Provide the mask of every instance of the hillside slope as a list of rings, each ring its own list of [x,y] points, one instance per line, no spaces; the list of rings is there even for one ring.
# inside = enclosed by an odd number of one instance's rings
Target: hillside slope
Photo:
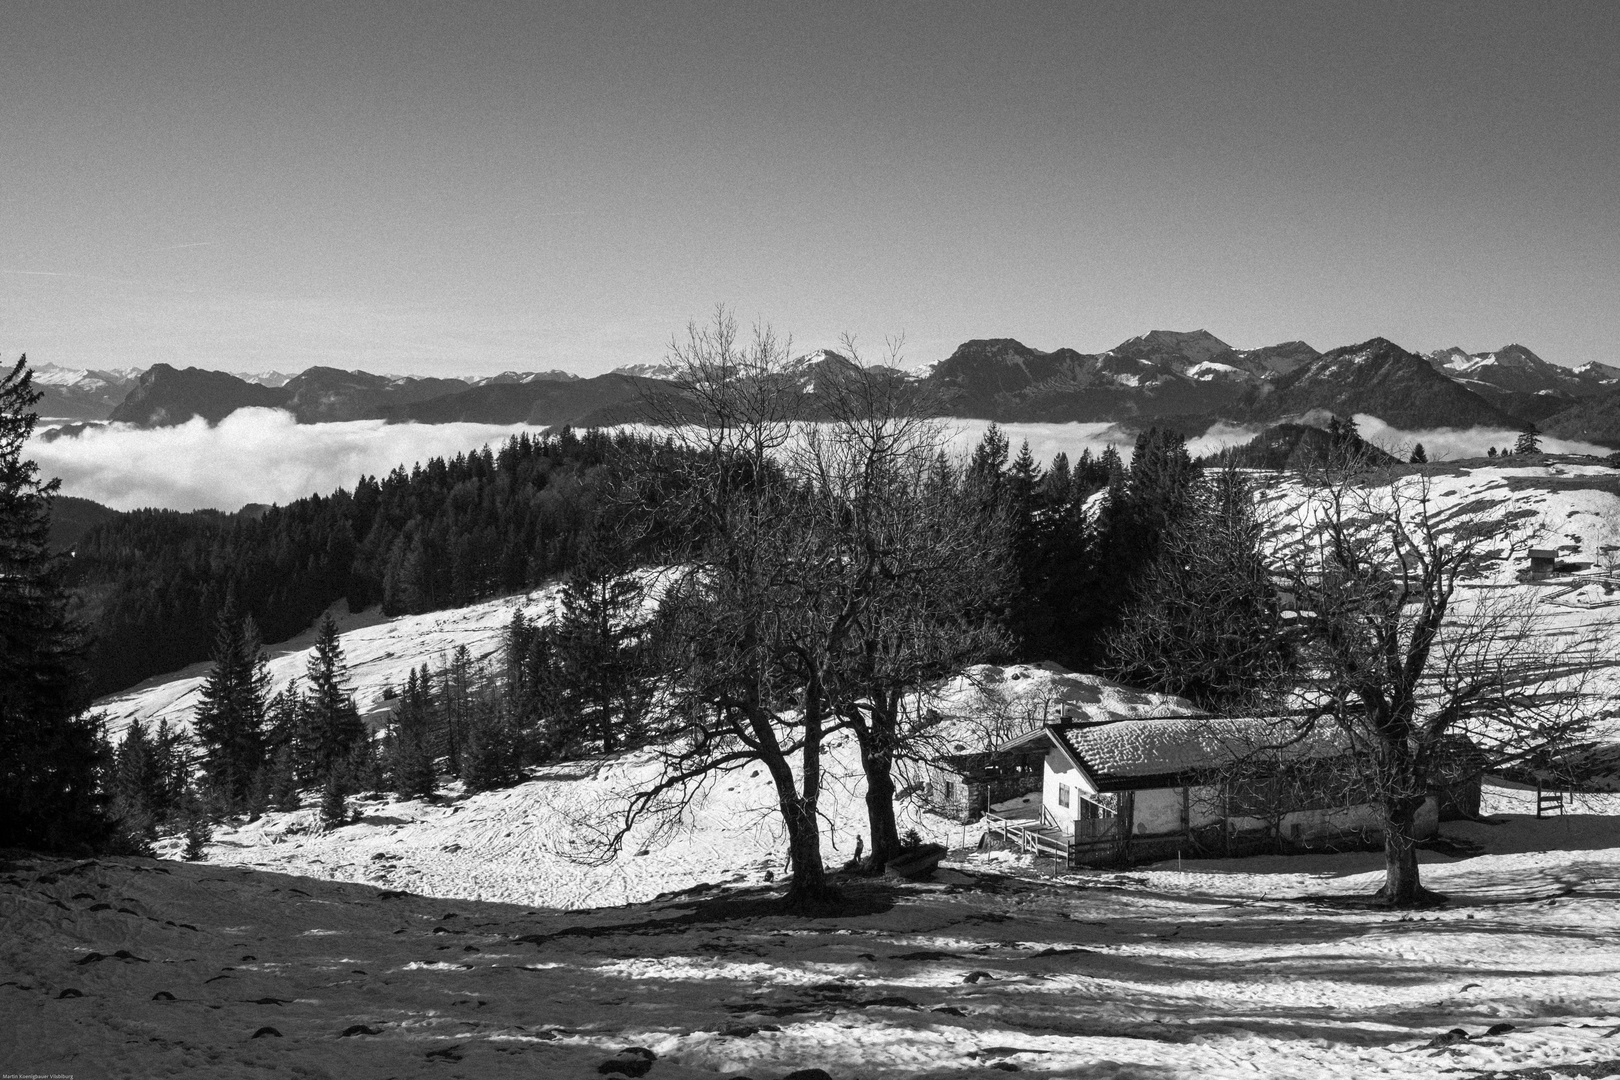
[[[1546,434],[1586,441],[1613,448],[1620,448],[1620,388],[1585,398],[1542,420],[1539,425]]]

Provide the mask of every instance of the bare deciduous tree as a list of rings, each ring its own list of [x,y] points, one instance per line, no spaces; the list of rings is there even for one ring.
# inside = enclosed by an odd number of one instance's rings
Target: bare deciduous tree
[[[948,437],[923,384],[899,371],[897,342],[883,365],[863,366],[853,340],[844,338],[849,365],[824,372],[817,385],[819,424],[807,428],[793,455],[793,474],[807,486],[812,519],[803,523],[819,537],[830,587],[842,598],[850,618],[830,653],[826,686],[836,712],[858,741],[865,778],[872,867],[879,868],[902,850],[894,806],[896,764],[924,740],[931,721],[910,701],[919,689],[1007,645],[992,611],[1011,580],[1006,529],[989,529],[967,497],[961,469],[938,467]]]
[[[1314,713],[1346,733],[1358,782],[1381,810],[1387,871],[1380,898],[1391,906],[1409,907],[1432,898],[1420,883],[1414,822],[1436,784],[1448,746],[1461,736],[1474,743],[1483,765],[1502,765],[1555,754],[1578,741],[1590,722],[1584,675],[1592,668],[1591,642],[1576,636],[1549,647],[1532,600],[1520,592],[1490,589],[1484,581],[1489,562],[1514,546],[1509,523],[1474,513],[1443,512],[1433,498],[1429,478],[1369,470],[1350,462],[1310,478],[1297,520],[1279,549],[1289,589],[1297,599],[1302,698]]]
[[[823,742],[835,730],[851,728],[862,752],[876,866],[899,851],[892,770],[916,726],[904,699],[922,683],[950,672],[997,641],[988,612],[1002,563],[959,493],[960,476],[937,465],[946,437],[916,394],[917,382],[889,367],[863,367],[858,360],[823,359],[812,372],[792,359],[789,344],[762,327],[746,345],[723,309],[707,328],[694,327],[670,351],[680,395],[652,405],[678,448],[644,487],[687,538],[679,569],[666,586],[655,636],[663,652],[664,700],[649,740],[661,760],[657,781],[632,794],[615,836],[620,840],[638,820],[678,816],[718,774],[757,762],[771,774],[793,864],[790,904],[815,904],[827,896],[819,833]]]
[[[794,875],[787,899],[791,906],[817,905],[829,897],[819,832],[823,739],[838,724],[827,691],[828,658],[852,621],[854,600],[830,588],[829,557],[818,532],[806,529],[808,493],[788,477],[781,463],[802,407],[802,387],[788,343],[763,326],[745,343],[730,312],[721,308],[708,327],[690,326],[685,340],[672,343],[670,359],[679,393],[655,404],[677,450],[642,478],[642,491],[683,534],[679,568],[667,581],[654,636],[661,646],[662,700],[649,721],[649,746],[659,759],[656,779],[630,794],[608,848],[615,849],[640,821],[676,821],[718,775],[757,762],[769,772],[786,832]]]

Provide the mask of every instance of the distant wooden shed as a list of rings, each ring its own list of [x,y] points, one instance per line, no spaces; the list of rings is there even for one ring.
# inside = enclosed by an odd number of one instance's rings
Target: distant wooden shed
[[[924,766],[922,799],[929,808],[942,815],[964,823],[975,821],[992,805],[1041,790],[1044,782],[1045,747],[1027,749],[944,755]]]
[[[1550,574],[1556,571],[1557,549],[1539,548],[1533,548],[1528,551],[1529,569],[1532,575]]]

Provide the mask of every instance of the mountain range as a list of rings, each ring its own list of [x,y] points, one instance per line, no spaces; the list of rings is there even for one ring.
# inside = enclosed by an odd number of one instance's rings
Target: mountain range
[[[1456,347],[1419,356],[1382,337],[1322,353],[1300,340],[1240,351],[1206,331],[1155,330],[1093,355],[1066,348],[1043,352],[1011,338],[973,339],[917,373],[954,417],[1033,422],[1161,422],[1187,428],[1214,422],[1273,423],[1324,409],[1343,415],[1365,412],[1401,428],[1519,427],[1533,422],[1550,434],[1620,447],[1620,368],[1594,363],[1572,370],[1544,360],[1520,344],[1475,354]],[[159,364],[145,370],[93,371],[42,366],[35,371],[45,417],[122,422],[145,428],[179,424],[198,416],[214,424],[240,407],[284,408],[301,423],[375,419],[424,423],[472,422],[547,426],[605,424],[646,418],[671,375],[666,365],[633,364],[589,379],[561,371],[513,372],[477,379],[379,375],[315,366],[291,377],[272,372],[244,375]],[[804,359],[802,371],[810,416],[817,371],[849,360],[825,350]]]

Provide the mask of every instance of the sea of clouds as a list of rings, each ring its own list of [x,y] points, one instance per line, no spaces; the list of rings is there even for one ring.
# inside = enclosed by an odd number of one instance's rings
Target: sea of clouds
[[[539,429],[468,423],[434,425],[388,424],[380,420],[300,425],[284,410],[254,408],[237,410],[212,428],[199,417],[179,426],[150,429],[114,425],[48,441],[35,437],[24,452],[38,463],[43,476],[62,478],[62,494],[86,498],[120,510],[150,507],[184,510],[211,508],[233,511],[249,503],[285,503],[315,493],[325,495],[340,487],[352,489],[360,475],[383,475],[394,468],[502,442],[523,430]]]
[[[287,412],[270,409],[242,409],[212,428],[199,418],[175,427],[148,429],[111,425],[48,441],[36,437],[25,449],[46,477],[61,477],[65,494],[88,498],[119,510],[150,507],[184,510],[211,508],[233,511],[249,503],[284,503],[314,493],[327,494],[340,487],[352,489],[360,475],[384,475],[393,468],[500,443],[521,431],[538,432],[536,428],[466,423],[436,425],[398,424],[370,421],[300,425]],[[1074,461],[1087,449],[1096,457],[1112,444],[1128,461],[1135,435],[1109,423],[1012,423],[1000,425],[1015,455],[1026,440],[1036,461],[1045,466],[1061,451]],[[1510,448],[1519,433],[1505,429],[1438,429],[1411,431],[1394,428],[1370,415],[1356,416],[1364,437],[1404,458],[1419,441],[1432,461],[1482,456],[1491,447]],[[1219,423],[1187,443],[1194,456],[1247,442],[1259,429]],[[956,419],[945,422],[952,448],[969,453],[988,429],[989,421]],[[1608,449],[1577,441],[1543,438],[1544,451],[1607,456]]]
[[[1499,451],[1511,449],[1521,433],[1515,429],[1479,427],[1468,429],[1441,428],[1417,430],[1404,430],[1391,427],[1372,415],[1357,414],[1355,418],[1364,439],[1403,458],[1409,455],[1414,445],[1421,442],[1430,461],[1453,460],[1484,456],[1492,446]],[[1595,444],[1543,435],[1539,443],[1544,452],[1566,454],[1585,454],[1606,457],[1615,451]]]

